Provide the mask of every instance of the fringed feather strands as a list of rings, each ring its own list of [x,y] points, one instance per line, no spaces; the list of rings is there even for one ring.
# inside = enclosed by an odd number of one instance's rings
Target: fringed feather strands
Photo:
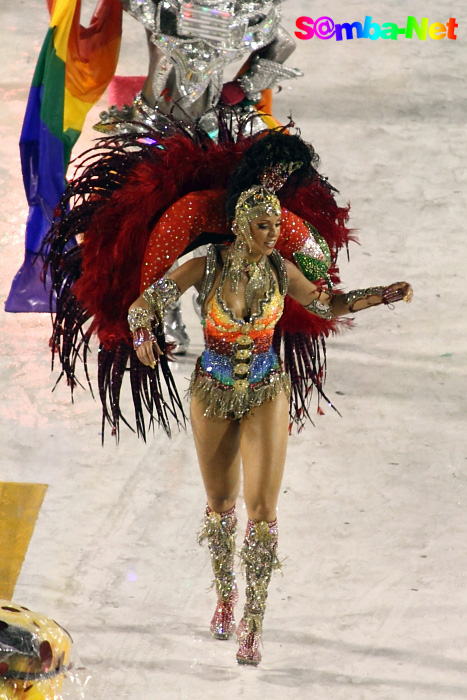
[[[73,291],[93,317],[92,332],[97,331],[102,342],[108,347],[127,337],[126,311],[131,302],[138,296],[143,257],[153,225],[170,205],[189,192],[225,187],[232,168],[241,156],[245,146],[243,142],[221,145],[210,142],[202,146],[183,136],[175,136],[163,142],[163,148],[157,143],[159,136],[148,131],[147,136],[151,143],[130,136],[120,139],[101,139],[95,148],[85,153],[77,166],[77,176],[69,185],[60,205],[56,221],[46,241],[47,258],[46,265],[52,270],[52,276],[64,274],[64,270],[73,277],[73,282],[80,278]],[[83,236],[81,276],[78,269],[68,269],[66,255],[69,248],[76,245],[76,236]],[[160,277],[183,251],[177,251],[173,260],[169,260],[156,272]],[[72,210],[67,214],[67,208],[72,204]],[[81,257],[77,250],[72,254]]]
[[[277,326],[274,338],[274,348],[276,353],[282,357],[285,371],[290,375],[290,384],[291,388],[289,416],[290,416],[289,433],[295,425],[299,433],[304,427],[308,419],[313,423],[309,410],[314,388],[316,390],[318,399],[318,412],[323,413],[320,409],[320,399],[324,399],[333,410],[339,413],[325,393],[323,388],[326,377],[326,348],[325,339],[322,335],[317,337],[309,336],[302,333],[284,333]]]
[[[107,349],[101,345],[99,349],[99,382],[100,396],[103,409],[103,436],[106,421],[112,427],[112,434],[119,438],[120,419],[133,431],[130,424],[121,412],[120,397],[123,377],[128,365],[135,416],[137,434],[146,441],[147,434],[146,413],[149,417],[149,429],[156,424],[164,430],[169,437],[171,436],[171,425],[173,421],[180,429],[186,425],[186,418],[181,400],[171,373],[166,354],[160,357],[154,369],[143,365],[138,359],[133,348],[121,342],[116,349]],[[165,346],[160,333],[156,336],[161,349]]]

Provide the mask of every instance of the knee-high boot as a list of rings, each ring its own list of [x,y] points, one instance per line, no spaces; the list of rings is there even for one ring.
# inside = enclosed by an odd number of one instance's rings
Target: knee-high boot
[[[184,355],[187,353],[190,341],[182,316],[180,299],[179,301],[171,303],[166,309],[164,321],[164,327],[167,341],[176,344],[172,352],[175,355]]]
[[[261,641],[262,627],[268,593],[267,591],[273,570],[279,570],[281,566],[277,556],[278,531],[277,519],[271,522],[262,521],[256,522],[249,520],[247,527],[244,544],[240,554],[245,572],[246,578],[246,601],[244,611],[244,616],[240,623],[237,631],[239,644],[239,649],[237,653],[237,663],[242,664],[258,665],[261,660],[261,653],[259,648]]]
[[[218,600],[216,608],[210,627],[213,636],[219,639],[228,639],[235,629],[234,608],[238,598],[236,579],[234,571],[235,539],[237,524],[237,520],[235,512],[235,505],[229,511],[218,513],[207,507],[204,522],[198,538],[200,544],[207,538],[214,576],[213,585],[216,589]]]

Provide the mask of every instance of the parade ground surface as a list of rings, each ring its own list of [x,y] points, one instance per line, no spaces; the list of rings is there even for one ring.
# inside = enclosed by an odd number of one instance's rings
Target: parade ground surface
[[[50,373],[50,317],[46,314],[5,314],[2,309],[13,277],[22,262],[27,208],[20,171],[18,141],[31,78],[49,20],[43,0],[0,1],[1,28],[0,59],[1,122],[0,127],[0,269],[2,313],[0,319],[0,478],[6,495],[10,483],[24,484],[24,512],[38,505],[29,520],[31,539],[11,593],[15,601],[55,619],[72,633],[87,682],[85,700],[202,700],[218,698],[345,700],[455,700],[467,697],[466,565],[467,505],[465,272],[467,15],[463,3],[342,0],[284,2],[284,27],[293,33],[298,16],[329,16],[337,23],[361,21],[371,12],[374,22],[405,24],[408,15],[446,24],[451,16],[457,18],[457,39],[323,39],[300,40],[288,64],[302,69],[306,77],[286,83],[275,99],[275,116],[284,122],[290,114],[321,157],[321,170],[339,191],[339,202],[352,204],[351,223],[361,239],[339,260],[345,290],[408,279],[415,289],[414,303],[357,314],[354,328],[328,340],[327,392],[342,416],[323,405],[325,416],[313,412],[314,425],[291,437],[278,512],[283,572],[272,579],[264,628],[263,664],[256,670],[235,665],[235,641],[214,641],[208,630],[215,603],[208,551],[196,542],[205,502],[190,427],[168,439],[160,431],[150,435],[146,444],[124,427],[118,446],[108,432],[102,448],[100,406],[87,390],[77,390],[73,404],[64,381],[51,393],[58,375]],[[135,20],[125,16],[119,75],[142,75],[148,70],[144,30]],[[202,345],[201,331],[189,292],[183,300],[183,313],[191,338],[190,352],[173,366],[182,395]],[[78,155],[96,136],[91,127],[107,104],[106,96],[91,112],[73,154]],[[0,543],[2,564],[15,557],[15,544]],[[246,511],[239,501],[240,532],[246,523]],[[90,361],[93,380],[96,373],[96,351]],[[83,12],[88,18],[93,4],[85,1]]]

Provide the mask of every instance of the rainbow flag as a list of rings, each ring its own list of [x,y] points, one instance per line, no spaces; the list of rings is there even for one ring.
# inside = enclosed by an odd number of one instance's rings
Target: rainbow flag
[[[9,312],[50,312],[50,285],[42,280],[42,263],[36,256],[51,225],[54,210],[65,188],[65,178],[73,147],[79,137],[88,111],[104,92],[115,71],[120,47],[122,6],[119,0],[99,0],[88,28],[80,26],[81,0],[47,0],[51,17],[49,28],[39,56],[30,91],[20,141],[20,151],[24,186],[29,206],[29,214],[26,227],[25,260],[13,281],[5,307]]]

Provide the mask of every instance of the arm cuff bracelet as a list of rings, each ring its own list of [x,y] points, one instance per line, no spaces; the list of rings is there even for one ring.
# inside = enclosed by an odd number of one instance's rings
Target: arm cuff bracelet
[[[135,333],[138,329],[143,328],[147,329],[150,332],[152,328],[152,322],[154,318],[154,314],[149,310],[141,307],[137,307],[130,310],[128,314],[128,322],[131,332]]]
[[[330,304],[315,299],[309,304],[304,307],[306,309],[311,313],[320,317],[327,320],[331,320],[333,317],[332,309]]]
[[[153,316],[162,322],[166,310],[169,305],[179,300],[181,293],[176,283],[170,278],[163,277],[154,283],[143,292],[143,297],[148,304]]]
[[[382,286],[363,289],[353,290],[342,296],[342,300],[348,307],[350,312],[354,313],[358,312],[353,307],[356,302],[362,299],[366,299],[372,296],[376,296],[380,298],[382,304],[384,300],[383,295],[386,288]],[[377,305],[376,303],[371,305]]]

